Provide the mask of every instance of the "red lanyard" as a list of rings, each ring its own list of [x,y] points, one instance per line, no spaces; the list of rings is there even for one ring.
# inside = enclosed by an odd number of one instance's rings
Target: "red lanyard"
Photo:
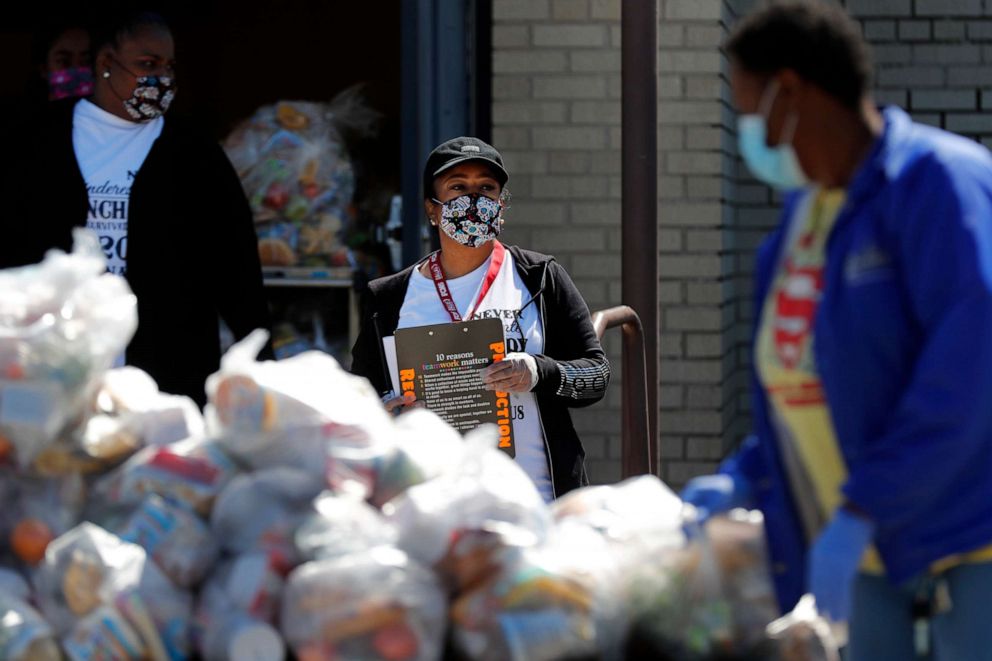
[[[462,318],[451,295],[440,261],[440,251],[436,251],[429,257],[429,270],[438,295],[444,307],[450,315],[452,322],[461,322]],[[494,240],[494,244],[489,268],[482,283],[478,297],[468,316],[470,320],[474,314],[476,308],[480,305],[500,271],[505,255],[505,249],[500,242]]]

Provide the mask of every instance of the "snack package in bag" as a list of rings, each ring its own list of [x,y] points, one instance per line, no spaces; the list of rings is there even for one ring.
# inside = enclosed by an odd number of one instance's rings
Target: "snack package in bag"
[[[98,414],[92,416],[63,441],[50,446],[38,456],[34,463],[34,469],[40,473],[53,476],[59,476],[73,473],[92,474],[106,471],[127,459],[144,446],[144,441],[134,429],[124,419]]]
[[[421,564],[434,567],[447,555],[450,545],[460,532],[482,530],[495,524],[507,524],[531,534],[540,542],[545,538],[552,525],[550,513],[533,482],[515,461],[497,449],[498,433],[494,426],[484,426],[467,434],[450,468],[434,479],[412,487],[387,503],[383,511],[398,529],[398,546]]]
[[[415,408],[398,417],[388,434],[380,434],[370,439],[366,438],[350,439],[337,435],[327,443],[327,481],[335,491],[355,495],[365,499],[378,508],[411,487],[429,480],[448,470],[461,454],[463,438],[436,414],[426,409]]]
[[[100,605],[79,620],[62,642],[69,659],[73,661],[86,661],[107,655],[116,661],[139,661],[150,657],[151,652],[134,626],[114,607],[107,605]],[[157,658],[163,658],[159,649]]]
[[[256,469],[284,466],[308,470],[323,477],[325,469],[325,445],[335,438],[366,439],[385,436],[392,427],[390,416],[384,411],[379,398],[366,380],[347,373],[333,358],[321,352],[311,351],[280,361],[255,361],[268,336],[264,330],[257,330],[232,348],[222,357],[221,370],[207,379],[208,402],[206,413],[208,429],[219,438],[233,455]]]
[[[192,588],[204,578],[219,556],[219,549],[207,524],[185,506],[172,502],[151,493],[116,532],[123,540],[141,546],[168,577],[180,588]]]
[[[281,661],[285,656],[285,644],[274,626],[284,583],[267,554],[255,552],[237,556],[224,562],[213,572],[203,588],[196,611],[194,626],[194,638],[198,650],[206,661],[224,661],[228,659],[250,658],[262,661]]]
[[[392,661],[434,660],[440,658],[446,624],[445,599],[433,573],[394,548],[378,547],[369,551],[335,559],[311,562],[300,566],[289,577],[282,605],[281,628],[290,646],[301,661],[375,660]]]
[[[159,392],[156,382],[148,374],[134,367],[124,367],[107,371],[102,378],[96,399],[96,407],[98,412],[119,421],[122,427],[139,439],[141,445],[165,445],[190,438],[200,438],[205,432],[205,423],[197,405],[188,397]],[[99,447],[91,440],[93,454]]]
[[[239,468],[214,439],[191,439],[163,446],[150,446],[140,451],[119,467],[96,482],[93,495],[105,505],[128,505],[138,507],[148,494],[155,494],[183,504],[201,516],[207,516],[212,509],[214,501],[223,489],[239,472]]]
[[[366,551],[376,546],[395,545],[396,531],[378,510],[361,500],[324,492],[313,501],[313,511],[302,521],[295,534],[295,544],[302,560],[321,560],[335,558]]]
[[[56,631],[69,637],[65,643],[73,658],[90,658],[112,639],[128,650],[122,658],[146,658],[177,661],[189,655],[188,629],[192,613],[192,597],[175,587],[147,556],[141,547],[124,541],[96,525],[84,522],[52,542],[35,576],[37,595],[42,611]]]
[[[324,487],[323,481],[304,471],[282,467],[278,467],[239,476],[233,479],[217,500],[211,516],[211,529],[224,550],[235,554],[256,551],[265,552],[284,574],[300,562],[296,550],[295,537],[297,529],[308,513],[310,504]]]
[[[74,250],[69,254],[52,249],[40,264],[0,271],[0,439],[0,463],[14,459],[22,467],[26,467],[68,426],[77,423],[91,400],[99,375],[110,368],[132,337],[137,325],[135,298],[124,279],[106,273],[106,263],[97,238],[91,231],[76,229],[74,233]]]
[[[85,474],[103,473],[118,465],[147,445],[163,445],[204,434],[203,418],[193,401],[187,397],[162,394],[149,375],[135,368],[126,367],[106,372],[100,380],[96,396],[84,414],[84,421],[63,433],[37,455],[32,465],[33,471],[41,475],[59,477],[78,473]]]
[[[52,629],[37,611],[27,603],[24,597],[5,592],[0,584],[0,659],[7,661],[60,661],[62,657]]]
[[[477,571],[472,579],[459,581],[460,592],[453,601],[450,611],[455,645],[465,657],[478,660],[547,661],[584,658],[617,659],[620,655],[627,622],[621,603],[620,582],[616,564],[605,541],[599,535],[585,527],[567,525],[555,530],[544,544],[520,547],[510,538],[490,556],[489,570]]]

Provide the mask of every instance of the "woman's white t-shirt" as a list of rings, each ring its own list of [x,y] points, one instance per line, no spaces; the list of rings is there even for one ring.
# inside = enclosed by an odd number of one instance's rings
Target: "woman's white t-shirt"
[[[74,106],[72,139],[75,155],[87,189],[89,203],[88,207],[87,226],[97,234],[108,262],[108,272],[125,276],[127,264],[127,246],[130,194],[133,180],[162,131],[164,121],[162,117],[139,123],[126,120],[105,111],[84,98]]]
[[[472,318],[498,318],[503,322],[507,353],[524,352],[535,355],[544,351],[543,328],[536,301],[531,303],[531,295],[516,270],[512,254],[507,250],[500,271]],[[511,393],[511,415],[517,462],[536,484],[546,502],[554,499],[543,429],[535,395],[531,392]],[[400,310],[398,329],[451,322],[451,317],[442,304],[432,280],[413,269],[405,298]],[[491,256],[480,267],[461,277],[447,280],[449,291],[459,311],[464,315],[476,301],[485,275],[490,267]]]

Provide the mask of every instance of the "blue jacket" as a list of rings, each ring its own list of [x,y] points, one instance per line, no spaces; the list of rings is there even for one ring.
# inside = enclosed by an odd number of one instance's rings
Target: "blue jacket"
[[[935,560],[992,544],[992,155],[981,145],[946,132],[913,123],[901,109],[885,109],[885,131],[848,187],[846,202],[828,239],[823,293],[814,324],[814,354],[849,477],[842,489],[847,500],[869,514],[876,526],[875,541],[891,581],[899,583],[927,569]],[[754,491],[754,503],[765,515],[773,572],[781,608],[788,611],[805,590],[806,543],[792,499],[814,495],[790,493],[764,393],[752,368],[754,432],[720,470],[746,478]],[[756,269],[756,320],[776,271],[787,232],[801,193],[787,197],[779,226],[759,250]]]

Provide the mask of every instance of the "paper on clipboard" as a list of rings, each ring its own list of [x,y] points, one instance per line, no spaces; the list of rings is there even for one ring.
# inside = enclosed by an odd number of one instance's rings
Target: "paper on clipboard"
[[[400,384],[398,372],[395,342],[395,336],[387,336],[382,339],[384,353],[390,377],[392,392],[398,394],[400,391]]]

